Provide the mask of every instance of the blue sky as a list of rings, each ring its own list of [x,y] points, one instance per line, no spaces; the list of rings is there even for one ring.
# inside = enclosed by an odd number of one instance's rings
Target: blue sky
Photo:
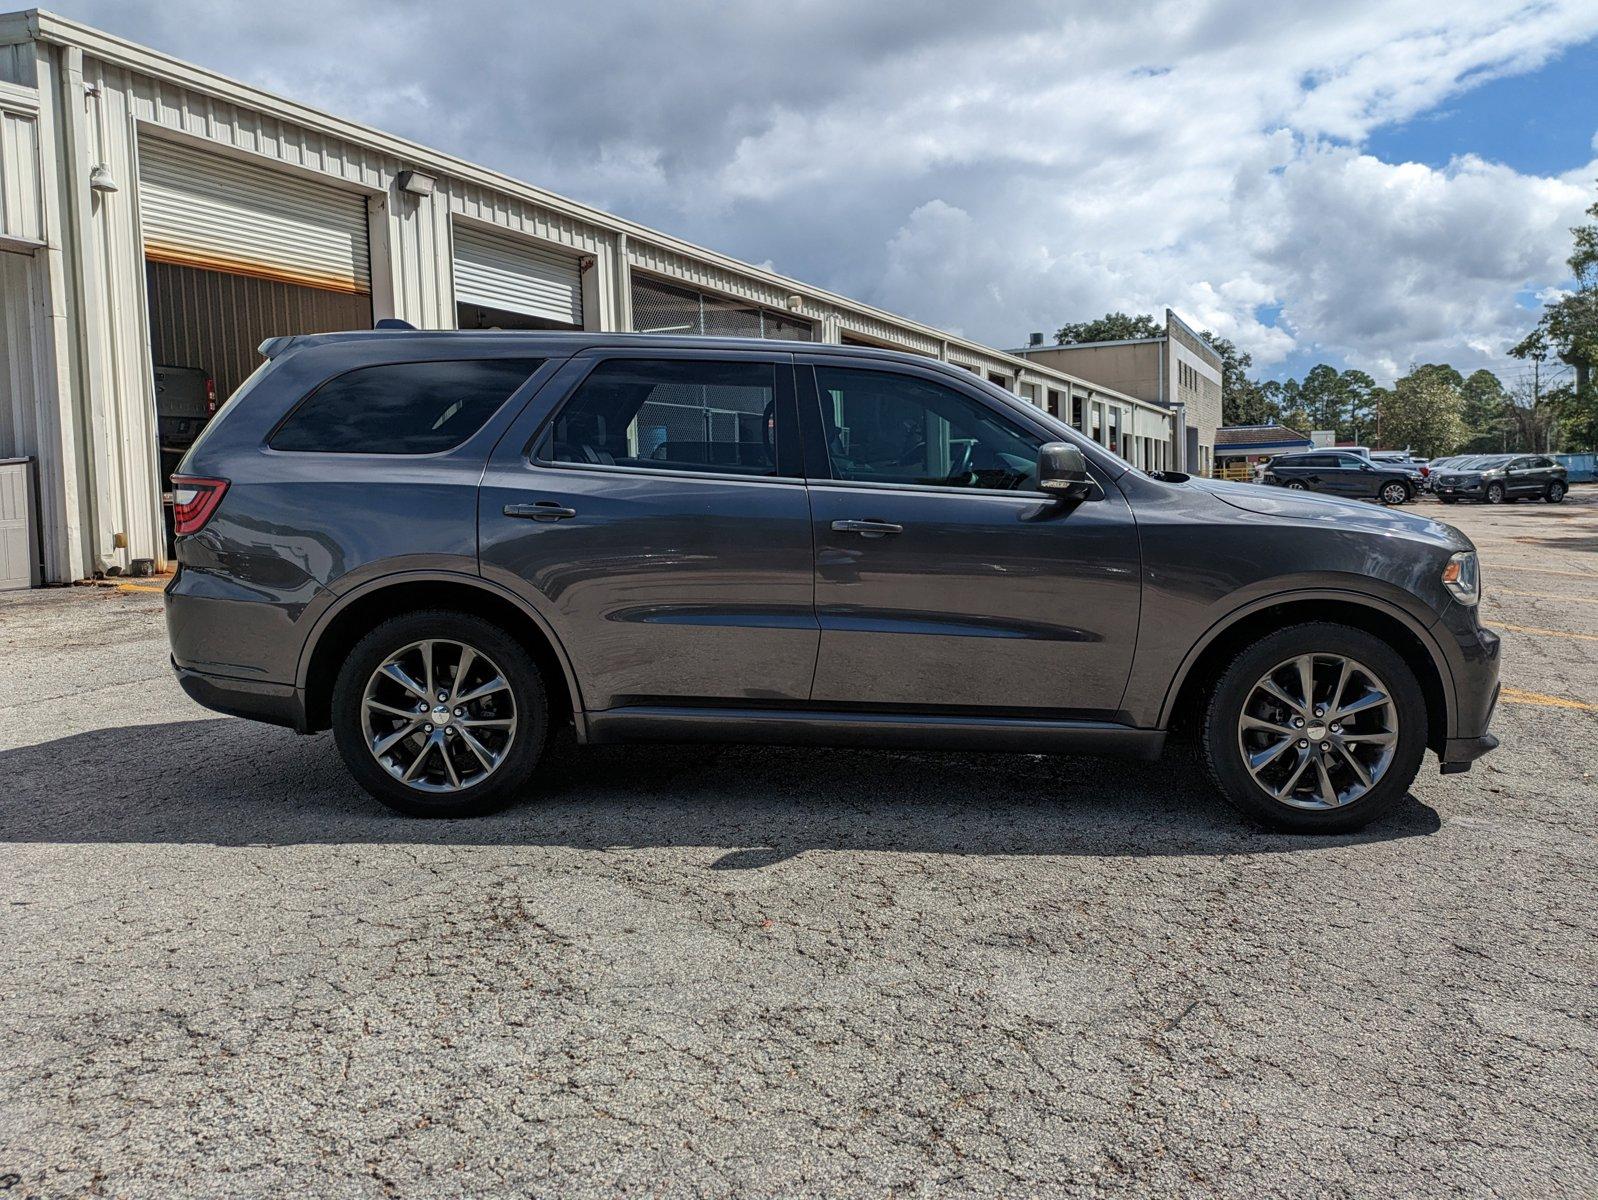
[[[1415,361],[1515,369],[1503,354],[1535,317],[1534,296],[1564,282],[1569,230],[1598,192],[1598,0],[1327,0],[1312,6],[1237,0],[1134,0],[1111,6],[1066,0],[925,0],[915,5],[809,0],[776,6],[625,0],[550,6],[486,0],[466,10],[422,0],[58,0],[58,11],[289,96],[427,143],[716,249],[1002,347],[1112,309],[1158,313],[1167,305],[1252,352],[1263,374],[1299,373],[1318,360],[1359,367],[1386,381]]]

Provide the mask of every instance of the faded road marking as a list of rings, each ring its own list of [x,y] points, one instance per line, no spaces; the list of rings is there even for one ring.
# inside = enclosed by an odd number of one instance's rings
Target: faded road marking
[[[1523,591],[1499,588],[1493,588],[1490,598],[1507,595],[1511,596],[1546,599],[1594,604],[1598,602],[1598,597],[1584,597]]]
[[[1598,634],[1591,634],[1568,631],[1563,631],[1532,627],[1527,627],[1502,623],[1494,623],[1497,628],[1508,631],[1536,635],[1560,637],[1581,640],[1598,641]]]
[[[1502,702],[1534,705],[1582,711],[1598,712],[1598,705],[1513,688],[1504,687],[1499,695]]]

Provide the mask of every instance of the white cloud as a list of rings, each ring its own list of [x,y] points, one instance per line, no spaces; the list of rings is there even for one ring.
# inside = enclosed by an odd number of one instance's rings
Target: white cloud
[[[655,5],[639,0],[571,6],[476,5],[469,15],[418,1],[338,5],[285,0],[269,9],[196,0],[60,0],[63,10],[227,72],[452,151],[748,259],[1000,345],[1112,308],[1157,312],[1165,303],[1249,349],[1264,366],[1310,351],[1386,374],[1415,358],[1489,362],[1528,319],[1516,297],[1561,283],[1570,225],[1579,219],[1598,161],[1554,180],[1467,158],[1442,169],[1380,162],[1356,151],[1371,130],[1433,109],[1469,86],[1537,67],[1569,45],[1598,35],[1598,3],[1581,0],[1332,0],[1312,7],[1237,0],[1152,0],[1090,9],[1031,0],[983,5],[947,0],[915,7],[815,0],[785,6]]]

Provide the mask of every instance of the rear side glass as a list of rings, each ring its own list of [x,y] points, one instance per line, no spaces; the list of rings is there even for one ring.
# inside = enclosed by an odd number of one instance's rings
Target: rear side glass
[[[277,451],[406,455],[432,454],[455,448],[476,432],[545,360],[532,358],[395,363],[355,369],[326,381],[291,411],[267,441]]]

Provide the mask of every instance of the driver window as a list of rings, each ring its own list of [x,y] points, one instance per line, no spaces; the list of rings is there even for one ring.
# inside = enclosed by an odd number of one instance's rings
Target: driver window
[[[834,478],[848,481],[962,487],[992,490],[1035,490],[1039,439],[1008,422],[981,403],[953,389],[921,378],[887,372],[818,366],[814,367],[828,452]]]
[[[774,365],[762,362],[615,359],[602,363],[585,379],[557,417],[538,457],[551,462],[762,476],[776,475],[776,431],[774,419]]]

